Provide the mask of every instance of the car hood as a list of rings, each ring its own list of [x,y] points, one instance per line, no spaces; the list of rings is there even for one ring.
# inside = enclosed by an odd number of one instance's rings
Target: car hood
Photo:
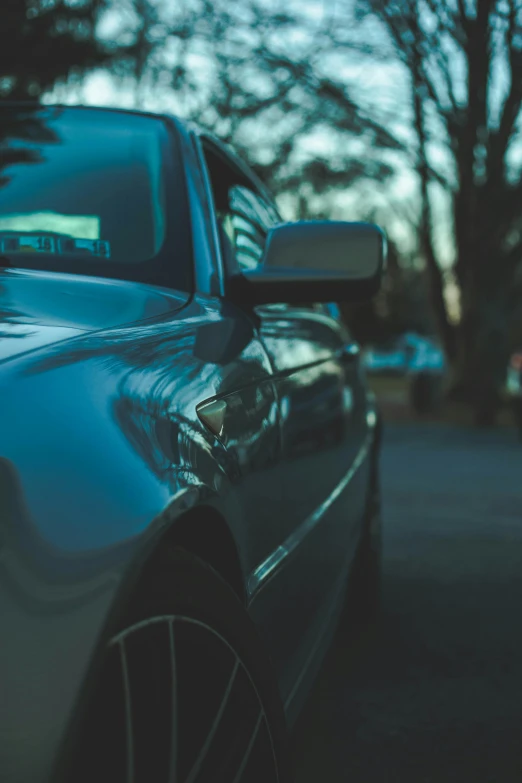
[[[181,308],[189,298],[189,294],[177,292],[137,283],[74,275],[10,269],[0,272],[0,361],[85,333],[152,319]]]

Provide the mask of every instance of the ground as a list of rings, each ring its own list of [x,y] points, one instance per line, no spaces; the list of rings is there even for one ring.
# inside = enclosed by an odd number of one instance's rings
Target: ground
[[[382,462],[384,509],[384,574],[382,615],[377,625],[345,646],[335,645],[294,733],[296,783],[349,781],[356,783],[522,783],[522,446],[509,428],[486,433],[445,424],[388,424]]]

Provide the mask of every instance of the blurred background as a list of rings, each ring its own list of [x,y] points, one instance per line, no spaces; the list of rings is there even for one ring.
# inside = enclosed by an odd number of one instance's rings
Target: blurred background
[[[382,293],[372,304],[344,310],[355,336],[368,348],[368,367],[379,395],[395,410],[410,408],[419,415],[462,417],[481,425],[513,420],[505,403],[518,394],[514,371],[507,385],[508,367],[519,368],[522,343],[522,199],[520,122],[522,95],[522,9],[517,0],[236,0],[2,0],[0,34],[0,99],[111,105],[172,112],[195,120],[238,148],[275,192],[284,218],[331,218],[375,220],[387,230],[390,242],[389,273]]]
[[[384,520],[383,612],[380,624],[333,651],[294,737],[297,780],[381,782],[522,781],[522,693],[520,609],[522,602],[522,449],[518,440],[522,424],[522,0],[141,0],[0,0],[0,99],[107,105],[175,113],[208,128],[238,149],[275,193],[285,219],[318,218],[377,221],[389,236],[389,266],[382,292],[369,304],[341,308],[346,322],[363,347],[368,376],[380,400],[386,422],[382,469]]]

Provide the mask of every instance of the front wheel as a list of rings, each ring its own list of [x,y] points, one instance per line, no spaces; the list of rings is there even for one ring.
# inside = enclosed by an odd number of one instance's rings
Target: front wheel
[[[213,570],[196,558],[180,550],[174,550],[154,592],[136,604],[108,643],[104,661],[83,725],[72,772],[67,779],[76,783],[99,780],[117,783],[287,783],[289,776],[285,721],[274,675],[260,640],[245,610],[231,589]]]

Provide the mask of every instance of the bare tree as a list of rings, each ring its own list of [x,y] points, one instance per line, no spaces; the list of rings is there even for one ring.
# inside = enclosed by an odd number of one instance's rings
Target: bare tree
[[[84,0],[78,3],[71,0],[2,0],[0,8],[0,99],[37,100],[59,82],[69,80],[97,67],[107,67],[129,56],[124,43],[116,40],[102,42],[97,34],[98,24],[110,7],[109,0]]]
[[[425,257],[431,274],[433,301],[449,357],[453,362],[455,390],[476,405],[478,422],[492,421],[498,400],[497,391],[505,370],[510,313],[513,307],[513,285],[522,254],[522,178],[511,157],[519,137],[522,97],[522,3],[518,0],[361,0],[361,6],[384,23],[385,29],[409,75],[413,121],[417,142],[416,170],[419,176],[422,208],[421,231]],[[430,187],[441,187],[451,202],[456,259],[455,272],[461,296],[461,321],[455,327],[450,323],[442,295],[441,274],[433,248],[433,223]],[[444,170],[431,162],[435,149],[442,150],[451,165]]]
[[[152,96],[156,107],[168,107],[208,128],[242,152],[266,182],[293,202],[294,212],[310,216],[329,209],[326,199],[319,208],[311,197],[348,189],[364,180],[385,181],[394,171],[385,153],[400,146],[391,133],[353,98],[351,85],[336,77],[334,69],[325,66],[331,49],[330,34],[334,21],[327,12],[319,19],[283,0],[175,0],[4,0],[0,14],[0,98],[39,99],[59,83],[74,81],[94,69],[106,68],[127,87],[132,81],[136,105],[151,105]],[[344,51],[354,55],[368,53],[354,33],[343,40]],[[315,136],[323,139],[322,150],[311,153],[304,142]],[[364,142],[364,155],[351,147],[354,139]]]
[[[353,98],[350,85],[335,77],[324,64],[331,48],[329,17],[314,20],[303,10],[289,10],[289,4],[280,0],[239,0],[232,4],[224,0],[179,0],[175,6],[161,0],[126,0],[125,9],[135,17],[133,50],[139,82],[157,86],[165,97],[170,90],[173,108],[181,114],[210,129],[245,155],[263,179],[279,193],[293,199],[294,212],[311,215],[314,211],[309,198],[334,190],[343,191],[364,179],[376,179],[382,182],[393,173],[393,164],[386,159],[385,151],[400,149],[400,145],[392,134]],[[307,152],[302,142],[313,136],[324,138],[324,149],[320,154]],[[344,47],[355,55],[366,51],[353,34]],[[366,154],[355,153],[349,144],[353,139],[364,140]]]

